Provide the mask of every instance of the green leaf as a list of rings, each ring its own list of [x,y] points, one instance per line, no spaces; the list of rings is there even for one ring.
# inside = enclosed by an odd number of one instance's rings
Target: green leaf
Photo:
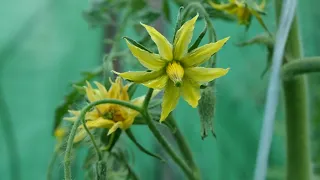
[[[205,27],[196,40],[193,44],[188,50],[188,52],[190,52],[198,47],[201,42],[207,31],[207,23],[205,23]]]
[[[157,155],[150,152],[143,147],[136,139],[134,135],[129,128],[128,130],[127,128],[126,133],[131,141],[137,146],[139,150],[140,150],[146,154],[155,158],[163,162],[167,162],[164,159]]]
[[[128,37],[122,37],[127,40],[131,43],[137,47],[146,51],[150,53],[153,53],[151,51],[146,48],[146,47],[132,39]]]
[[[199,101],[198,111],[200,116],[201,128],[201,138],[203,139],[207,137],[208,135],[208,131],[212,131],[211,132],[214,137],[216,137],[213,126],[213,121],[215,113],[215,99],[214,90],[212,86],[208,86],[208,87],[201,91],[201,98]]]
[[[147,4],[145,0],[131,0],[130,7],[131,7],[133,12],[137,12],[141,10],[145,7],[146,7]]]
[[[165,17],[169,23],[170,21],[171,23],[171,18],[170,7],[169,0],[163,0],[162,9],[164,13]]]
[[[59,126],[63,118],[68,111],[70,106],[75,102],[82,99],[83,97],[79,92],[77,89],[73,89],[71,92],[66,95],[63,103],[56,108],[55,113],[54,124],[53,133]],[[86,83],[85,82],[90,80],[102,74],[102,67],[100,67],[90,72],[85,73],[84,77],[80,80],[78,82],[74,83],[77,86],[82,86]]]
[[[96,164],[97,179],[100,180],[107,180],[107,173],[106,175],[107,171],[107,166],[106,162],[102,161],[98,161]]]

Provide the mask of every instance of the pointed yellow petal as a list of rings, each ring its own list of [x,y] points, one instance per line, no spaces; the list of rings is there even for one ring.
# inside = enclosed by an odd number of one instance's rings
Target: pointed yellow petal
[[[122,124],[122,122],[118,122],[114,124],[109,130],[107,135],[109,135],[113,133],[114,132],[119,128],[120,124]]]
[[[101,96],[101,98],[108,98],[108,93],[105,87],[100,83],[96,81],[94,81],[94,82],[98,88]]]
[[[234,1],[228,1],[231,3],[223,4],[218,4],[211,1],[208,1],[209,4],[215,9],[229,12],[230,11],[236,8],[237,7]]]
[[[143,66],[151,70],[158,70],[164,67],[165,65],[166,61],[162,60],[160,56],[156,54],[150,53],[133,45],[132,45],[127,39],[126,42],[131,52],[139,61]]]
[[[180,94],[180,91],[178,87],[174,86],[174,84],[172,81],[168,81],[168,82],[165,88],[163,100],[162,105],[162,109],[160,121],[161,122],[165,120],[169,114],[176,106],[178,102]]]
[[[157,78],[156,79],[145,82],[142,84],[145,85],[147,87],[155,89],[160,89],[164,88],[164,87],[166,84],[168,80],[168,76],[165,74],[161,76],[160,76]]]
[[[97,100],[95,94],[91,85],[88,81],[86,81],[87,87],[85,87],[87,97],[89,101],[89,102],[93,102]]]
[[[162,70],[148,72],[146,71],[132,71],[121,73],[120,73],[113,71],[116,74],[120,76],[125,79],[138,83],[141,83],[155,79],[159,77],[165,73],[163,69],[160,69]]]
[[[186,77],[185,77],[183,81],[182,88],[182,95],[185,100],[186,101],[187,101],[189,105],[190,105],[194,108],[198,106],[198,102],[201,97],[200,92],[200,85],[192,80]]]
[[[200,84],[206,83],[225,75],[229,70],[229,68],[225,69],[221,68],[210,68],[198,67],[195,67],[191,68],[186,68],[185,71],[186,76],[199,83]]]
[[[135,116],[138,115],[137,111],[133,111],[136,113],[131,113],[129,118],[128,118],[124,121],[123,121],[121,125],[120,123],[120,128],[124,130],[127,129],[133,124]]]
[[[73,142],[76,143],[82,140],[86,137],[87,133],[86,133],[85,129],[80,129],[82,130],[79,130],[76,134]]]
[[[210,57],[218,51],[220,50],[230,37],[228,37],[213,43],[207,44],[203,46],[199,47],[195,49],[189,53],[179,61],[185,66],[183,67],[197,66],[208,60]]]
[[[195,23],[199,15],[197,14],[195,17],[188,21],[184,23],[181,27],[177,32],[174,41],[174,53],[173,51],[174,60],[179,60],[187,53],[188,47],[189,44],[192,38]]]
[[[90,128],[109,128],[115,123],[111,120],[110,120],[102,118],[99,118],[93,121],[90,121],[86,122],[87,127]],[[79,128],[83,128],[83,125],[82,125],[80,126],[79,127]]]
[[[77,116],[72,116],[74,117],[64,117],[63,119],[71,122],[75,122],[78,118]]]
[[[160,33],[154,28],[150,26],[146,25],[142,23],[140,24],[145,27],[150,36],[157,46],[158,48],[159,53],[161,57],[167,60],[172,60],[173,56],[172,55],[172,46],[168,40]]]

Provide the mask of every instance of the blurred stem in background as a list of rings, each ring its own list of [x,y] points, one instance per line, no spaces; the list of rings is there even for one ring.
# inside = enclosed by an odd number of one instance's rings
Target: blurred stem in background
[[[20,165],[19,156],[16,138],[14,130],[12,124],[12,119],[9,112],[9,109],[6,102],[4,98],[4,95],[1,88],[0,90],[0,127],[2,127],[3,137],[4,140],[6,144],[8,156],[9,166],[11,174],[11,179],[14,180],[19,180],[20,178]]]
[[[301,76],[294,79],[283,82],[286,117],[287,146],[287,180],[309,180],[311,173],[310,151],[309,144],[309,131],[307,115],[306,88],[306,82],[304,77]],[[303,56],[302,52],[301,41],[299,31],[299,26],[298,22],[297,15],[295,15],[291,27],[286,45],[286,53],[290,55],[290,59],[287,61],[301,60],[302,56]],[[278,24],[281,11],[282,5],[282,0],[276,0],[275,3],[277,22]]]

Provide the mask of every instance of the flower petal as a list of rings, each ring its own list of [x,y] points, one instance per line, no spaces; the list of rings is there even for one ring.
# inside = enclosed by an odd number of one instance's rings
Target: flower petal
[[[209,3],[214,9],[226,11],[228,12],[238,7],[237,6],[237,4],[236,6],[235,1],[230,1],[230,3],[222,4],[218,4],[211,1],[208,1]]]
[[[124,121],[123,121],[121,125],[120,123],[120,128],[123,130],[128,129],[133,123],[135,118],[138,114],[137,110],[136,112],[135,110],[133,114],[131,112],[130,117],[129,117]]]
[[[101,117],[93,121],[87,121],[86,124],[88,128],[109,128],[115,124],[112,120],[105,119]],[[83,128],[83,125],[82,125],[80,126],[79,127],[79,128]]]
[[[160,56],[156,54],[150,53],[144,50],[139,48],[140,47],[135,46],[129,42],[129,41],[125,39],[128,46],[131,52],[139,61],[143,66],[151,70],[158,70],[164,67],[166,62],[167,61],[162,60]]]
[[[168,78],[169,77],[165,74],[161,76],[160,76],[157,78],[156,79],[145,82],[142,84],[145,85],[147,87],[155,89],[160,89],[165,88],[163,87],[167,84]]]
[[[118,122],[114,124],[109,130],[107,135],[109,135],[116,131],[122,123],[123,122]]]
[[[94,81],[94,82],[98,88],[101,96],[101,98],[108,98],[108,92],[104,86],[100,83],[96,81]]]
[[[213,43],[207,44],[197,48],[192,51],[182,58],[180,62],[185,66],[183,67],[197,66],[208,60],[210,57],[218,51],[220,50],[230,37],[228,37]]]
[[[201,97],[200,92],[200,84],[199,84],[191,79],[187,77],[185,77],[183,81],[182,88],[182,95],[185,100],[186,101],[187,101],[189,105],[190,105],[194,108],[198,106],[198,102]]]
[[[98,98],[95,92],[94,91],[94,90],[91,85],[88,81],[86,81],[87,87],[85,87],[87,97],[89,101],[89,102],[93,102],[98,100]]]
[[[150,36],[157,46],[158,48],[159,53],[161,57],[167,60],[172,60],[173,56],[172,55],[172,46],[168,40],[160,33],[154,28],[150,26],[146,25],[142,23],[140,23],[141,25],[145,27]]]
[[[120,76],[125,79],[138,83],[141,83],[155,79],[159,77],[165,73],[165,72],[162,68],[161,70],[148,72],[149,71],[132,71],[121,73],[120,73],[113,71],[116,74]]]
[[[181,27],[177,32],[174,41],[174,50],[173,52],[174,60],[180,60],[187,52],[189,43],[191,42],[192,37],[195,24],[196,21],[199,15],[197,14],[195,17],[188,21],[184,23]]]
[[[86,137],[87,133],[86,133],[85,129],[80,129],[76,134],[73,142],[76,143],[82,140]]]
[[[193,67],[191,68],[186,68],[185,71],[185,75],[200,84],[206,83],[225,75],[229,70],[229,68],[225,69],[221,68],[211,68],[197,67]]]
[[[178,102],[180,94],[179,88],[175,86],[173,82],[169,80],[165,88],[163,100],[162,105],[162,110],[161,114],[160,121],[161,122],[165,120],[169,114],[176,106]]]

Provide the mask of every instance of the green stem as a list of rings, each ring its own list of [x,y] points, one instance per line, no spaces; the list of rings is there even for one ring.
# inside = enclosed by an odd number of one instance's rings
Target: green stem
[[[166,161],[158,155],[154,154],[150,152],[141,145],[136,139],[134,135],[130,129],[128,129],[127,128],[126,133],[131,141],[138,147],[138,149],[150,156],[151,156],[165,163]]]
[[[190,179],[194,180],[199,179],[191,170],[185,163],[174,151],[171,146],[165,139],[158,130],[152,121],[152,117],[150,115],[148,111],[144,111],[142,114],[144,117],[149,128],[153,134],[162,146],[171,157],[176,164],[180,167],[187,176]]]
[[[91,141],[94,146],[95,149],[98,156],[98,161],[101,161],[102,159],[102,154],[94,138],[94,137],[88,128],[85,121],[85,113],[91,109],[87,109],[89,110],[85,110],[85,112],[83,116],[79,116],[81,117],[82,126],[83,124],[84,128],[89,136]]]
[[[67,146],[64,159],[64,166],[65,180],[71,180],[71,155],[74,138],[79,125],[80,125],[85,116],[86,112],[90,110],[93,107],[100,104],[105,104],[109,103],[112,104],[116,104],[135,110],[139,112],[142,112],[141,108],[130,103],[125,101],[122,101],[114,99],[106,99],[102,100],[99,100],[87,105],[81,112],[79,118],[74,124],[72,127],[67,143]]]
[[[320,57],[305,57],[307,58],[303,58],[300,62],[300,60],[294,60],[287,63],[282,67],[282,75],[285,81],[286,80],[290,79],[298,75],[302,75],[306,73],[319,72],[320,72]]]
[[[198,174],[195,175],[200,176],[199,168],[197,166],[192,155],[191,149],[189,147],[182,133],[178,127],[178,126],[172,114],[170,114],[167,119],[167,121],[173,125],[176,129],[175,133],[173,133],[174,136],[176,140],[178,146],[184,158],[191,167],[194,172]]]
[[[9,166],[11,175],[11,179],[16,180],[17,180],[21,179],[20,174],[20,165],[19,160],[20,162],[19,156],[17,143],[13,125],[12,123],[12,119],[9,110],[9,108],[5,100],[1,88],[0,90],[0,126],[2,129],[4,139],[6,143],[7,151],[9,159]]]
[[[148,106],[152,96],[154,90],[151,88],[149,88],[146,96],[143,103],[142,109],[144,109],[146,111],[148,108]]]
[[[309,140],[309,131],[307,115],[306,88],[305,79],[301,76],[294,79],[287,81],[283,82],[286,113],[286,121],[287,143],[287,180],[310,180],[311,170]],[[302,57],[302,51],[300,42],[299,27],[297,16],[295,16],[290,30],[286,46],[286,53],[290,55],[291,59],[289,59],[289,62],[294,61],[299,61]],[[279,21],[280,13],[282,4],[282,0],[276,0],[275,4],[277,15],[277,21]]]

